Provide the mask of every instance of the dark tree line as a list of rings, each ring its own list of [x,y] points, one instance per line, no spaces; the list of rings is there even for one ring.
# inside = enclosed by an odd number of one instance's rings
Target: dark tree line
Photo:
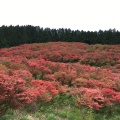
[[[52,42],[60,41],[67,42],[82,42],[90,44],[120,44],[120,32],[115,29],[111,29],[103,31],[102,30],[96,31],[83,31],[67,29],[59,28],[61,29],[54,29],[46,28],[44,29],[38,26],[33,26],[29,25],[25,26],[18,26],[20,25],[14,26],[6,26],[2,25],[4,26],[0,27],[0,48],[4,47],[8,47],[15,46],[22,44],[33,43]]]

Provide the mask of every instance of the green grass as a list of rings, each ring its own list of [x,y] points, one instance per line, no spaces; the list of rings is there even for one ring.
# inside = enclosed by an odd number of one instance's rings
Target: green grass
[[[120,106],[119,104],[113,107],[105,108],[98,111],[96,111],[86,107],[76,107],[74,103],[74,99],[72,95],[68,94],[64,95],[59,95],[55,97],[52,101],[48,102],[47,103],[43,101],[39,101],[37,108],[38,109],[34,112],[28,112],[28,106],[20,110],[8,110],[6,114],[2,118],[1,116],[0,120],[30,120],[30,118],[34,120],[120,120]]]

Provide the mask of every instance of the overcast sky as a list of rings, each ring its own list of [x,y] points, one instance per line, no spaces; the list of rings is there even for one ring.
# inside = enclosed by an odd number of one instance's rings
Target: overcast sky
[[[0,0],[0,26],[5,25],[9,26],[10,25],[28,25],[39,26],[45,28],[47,27],[52,28],[57,28],[55,29],[62,28],[69,28],[73,30],[83,30],[88,31],[86,30],[95,31],[100,29],[104,30],[108,30],[110,28],[115,28],[120,31],[120,0]]]

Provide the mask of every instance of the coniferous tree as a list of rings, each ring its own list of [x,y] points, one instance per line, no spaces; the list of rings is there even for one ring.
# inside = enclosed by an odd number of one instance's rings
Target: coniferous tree
[[[90,44],[120,44],[120,33],[119,31],[115,29],[111,29],[103,31],[104,30],[94,31],[82,31],[84,30],[78,31],[80,30],[62,29],[64,28],[56,29],[44,28],[44,29],[38,26],[33,26],[29,25],[25,26],[21,26],[17,25],[18,26],[11,26],[13,25],[7,26],[4,25],[0,27],[0,48],[5,47],[17,46],[18,45],[28,43],[33,43],[50,42],[55,42],[59,41],[66,42],[82,42]]]

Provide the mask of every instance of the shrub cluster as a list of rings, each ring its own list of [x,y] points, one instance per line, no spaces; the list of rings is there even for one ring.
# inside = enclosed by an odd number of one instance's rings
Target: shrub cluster
[[[12,109],[20,108],[24,106],[33,102],[37,102],[41,100],[48,101],[52,100],[57,94],[64,94],[68,93],[73,95],[75,99],[77,106],[87,106],[94,109],[98,110],[102,108],[120,103],[120,73],[119,75],[120,68],[119,66],[120,62],[120,58],[119,53],[120,49],[119,45],[110,46],[102,45],[89,45],[82,43],[70,43],[57,42],[53,43],[36,44],[38,43],[30,44],[25,44],[17,47],[5,48],[0,50],[0,107],[1,111],[7,108],[14,108]]]

